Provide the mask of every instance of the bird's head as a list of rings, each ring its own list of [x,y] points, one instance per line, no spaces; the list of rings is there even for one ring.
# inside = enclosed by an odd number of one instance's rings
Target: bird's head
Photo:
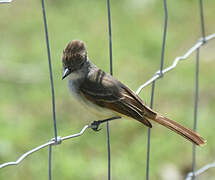
[[[64,48],[62,59],[63,66],[63,70],[64,70],[62,79],[63,79],[73,72],[79,70],[86,61],[87,59],[87,52],[86,48],[85,43],[79,40],[71,40],[73,41],[69,42],[65,49]]]

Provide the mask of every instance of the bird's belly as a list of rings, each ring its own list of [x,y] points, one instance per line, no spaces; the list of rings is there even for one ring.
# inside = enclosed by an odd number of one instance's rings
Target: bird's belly
[[[84,98],[80,101],[81,103],[82,104],[83,104],[88,111],[96,115],[100,120],[109,118],[115,116],[117,116],[117,113],[109,109],[102,107],[99,106],[89,101],[86,98],[82,97]]]
[[[86,108],[86,112],[90,112],[96,115],[100,120],[108,118],[119,115],[116,112],[106,108],[104,108],[95,104],[91,102],[82,95],[78,89],[78,84],[74,84],[77,82],[73,81],[68,81],[69,88],[71,93],[75,99],[79,102]]]

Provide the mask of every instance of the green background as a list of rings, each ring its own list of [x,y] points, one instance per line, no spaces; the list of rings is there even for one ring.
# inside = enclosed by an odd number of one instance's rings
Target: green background
[[[0,159],[0,163],[16,160],[21,155],[31,149],[48,141],[54,136],[53,131],[50,82],[41,5],[39,0],[15,0],[10,4],[0,4]],[[68,1],[48,0],[46,6],[56,98],[56,111],[58,135],[64,136],[79,132],[83,126],[97,118],[90,114],[72,98],[67,87],[67,82],[61,80],[62,72],[61,56],[64,48],[71,39],[80,39],[86,42],[89,57],[94,63],[105,71],[109,73],[109,53],[108,40],[107,9],[105,0],[72,0]],[[112,0],[111,5],[113,52],[113,62],[114,76],[135,91],[140,85],[148,80],[159,69],[161,53],[164,14],[163,9],[163,1],[129,0]],[[102,130],[96,133],[89,129],[80,137],[69,140],[58,146],[53,147],[53,179],[99,180],[107,178],[107,149],[105,124]],[[112,176],[114,180],[134,180],[145,179],[146,161],[147,128],[136,121],[123,119],[110,123]],[[193,124],[195,81],[195,53],[186,60],[179,63],[176,69],[168,73],[161,79],[156,82],[155,89],[154,109],[192,129]],[[150,165],[150,179],[182,179],[191,168],[192,160],[192,144],[163,127],[154,124],[152,131]],[[198,131],[207,141],[207,146],[197,149],[197,168],[214,161],[215,149],[214,137],[215,103],[215,75],[214,71],[215,63],[215,40],[207,43],[200,51],[200,78],[198,124]],[[164,67],[171,65],[175,57],[182,55],[198,41],[201,36],[199,8],[198,0],[167,1],[169,15]],[[43,180],[48,179],[48,148],[33,154],[17,166],[0,169],[0,179],[23,180]],[[206,0],[204,4],[205,26],[207,35],[215,32],[214,14],[215,4],[214,0]],[[150,102],[151,85],[141,91],[140,96],[148,106]],[[198,178],[212,180],[215,175],[215,169],[211,169]]]

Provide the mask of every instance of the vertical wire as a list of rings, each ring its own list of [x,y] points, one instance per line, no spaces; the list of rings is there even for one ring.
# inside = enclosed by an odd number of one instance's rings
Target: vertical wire
[[[199,47],[196,51],[196,64],[195,81],[195,100],[194,104],[195,102],[194,109],[194,122],[193,127],[194,131],[197,131],[197,120],[198,108],[199,92]],[[195,173],[196,161],[196,146],[197,145],[193,144],[193,148],[192,157],[193,155],[192,162],[192,174],[193,172],[192,180],[196,179],[195,178],[194,171]]]
[[[194,131],[197,131],[197,119],[198,109],[199,91],[199,47],[196,51],[196,62],[195,83],[195,94],[194,111],[194,122],[193,127]],[[200,14],[201,27],[203,43],[205,43],[205,30],[204,17],[203,8],[203,4],[202,0],[199,0]],[[197,145],[193,144],[192,153],[192,174],[193,172],[192,180],[196,179],[195,178],[195,174],[194,174],[196,166],[196,146]]]
[[[49,173],[49,180],[53,179],[52,178],[52,173],[51,175],[52,170],[51,172],[52,168],[52,165],[51,167],[52,161],[51,162],[52,158],[52,145],[49,145],[49,154],[48,152],[49,156],[49,171],[48,169]]]
[[[113,71],[112,56],[112,32],[111,23],[111,19],[110,4],[110,0],[107,0],[107,4],[108,16],[108,22],[109,36],[109,49],[110,63],[110,74],[113,75]]]
[[[162,74],[163,67],[164,61],[164,55],[165,51],[166,37],[167,29],[168,15],[167,5],[166,0],[163,0],[164,6],[164,23],[163,38],[162,49],[161,53],[161,57],[160,70],[161,76]]]
[[[110,2],[111,1],[107,0],[107,4],[108,18],[108,22],[109,38],[109,48],[110,64],[110,74],[113,75],[113,71],[112,56],[112,38],[111,23],[111,17],[110,6]],[[109,124],[108,120],[106,124],[107,134],[107,142],[108,158],[108,180],[111,180],[111,155],[110,140]]]
[[[148,128],[147,141],[147,159],[146,174],[146,180],[150,179],[149,178],[149,171],[150,157],[150,153],[151,137],[151,128]],[[151,98],[150,104],[150,108],[153,108],[154,96],[155,85],[155,81],[152,82]]]
[[[49,66],[49,73],[51,85],[52,101],[52,108],[53,116],[54,132],[55,139],[57,142],[57,131],[56,120],[55,103],[55,95],[54,86],[53,77],[51,61],[50,47],[49,45],[48,30],[46,16],[44,1],[45,0],[41,0],[42,10],[43,14],[43,18],[45,33],[46,41],[47,51]]]
[[[164,61],[165,48],[166,42],[167,27],[168,17],[168,12],[166,0],[163,0],[164,8],[164,25],[163,36],[162,49],[161,53],[160,70],[160,77],[164,76],[162,74],[162,73]],[[147,157],[146,174],[146,180],[149,180],[149,170],[150,158],[150,154],[151,138],[151,130],[152,129],[148,128],[147,141]],[[150,107],[153,108],[154,96],[155,85],[155,81],[152,82],[151,98]]]
[[[108,156],[108,180],[111,180],[111,154],[110,139],[109,124],[108,120],[106,124],[107,134],[107,142]]]
[[[55,96],[54,85],[52,69],[51,60],[50,47],[49,45],[48,30],[46,16],[46,14],[44,0],[41,0],[42,10],[43,14],[43,18],[45,33],[46,43],[48,59],[49,67],[49,73],[51,86],[52,102],[52,106],[53,118],[54,132],[55,140],[57,143],[57,129],[56,120],[55,103]],[[52,147],[50,144],[49,149],[49,180],[53,179],[52,178],[51,173],[51,163],[52,151]]]
[[[202,0],[199,0],[200,12],[201,24],[201,28],[202,34],[203,42],[205,42],[205,30],[204,19],[203,6]]]

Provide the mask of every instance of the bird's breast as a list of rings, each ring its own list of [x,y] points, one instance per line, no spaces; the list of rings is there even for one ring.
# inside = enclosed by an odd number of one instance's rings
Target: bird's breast
[[[117,115],[117,113],[109,109],[101,107],[93,103],[87,99],[85,97],[79,90],[81,83],[84,83],[83,80],[78,78],[78,76],[73,76],[73,77],[68,79],[68,85],[71,93],[74,98],[85,107],[87,111],[92,113],[96,115],[97,115],[98,118],[103,119],[109,118]]]
[[[72,74],[74,73],[71,73],[68,78],[68,86],[71,93],[76,99],[81,97],[79,97],[80,95],[79,88],[81,84],[82,80],[80,76],[81,75],[75,74],[77,73]]]

